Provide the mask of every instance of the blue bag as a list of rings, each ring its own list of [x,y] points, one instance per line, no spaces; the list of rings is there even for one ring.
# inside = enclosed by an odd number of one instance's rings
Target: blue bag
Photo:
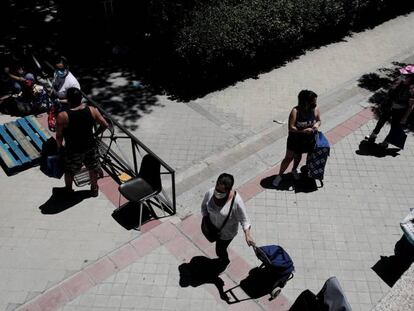
[[[306,166],[308,167],[308,171],[309,177],[316,179],[322,180],[325,173],[325,167],[331,148],[328,140],[322,132],[316,132],[316,139],[315,147],[312,152],[308,153],[306,160]]]
[[[52,137],[47,140],[47,141],[43,143],[42,148],[40,162],[40,169],[46,176],[59,179],[64,175],[64,169],[62,152],[58,153],[56,140]]]
[[[328,156],[330,155],[330,146],[329,142],[326,137],[323,133],[318,131],[316,134],[316,141],[314,149],[311,153],[308,153],[306,163],[308,170],[309,177],[316,179],[323,180],[325,168]]]
[[[275,245],[270,245],[266,246],[258,247],[258,250],[255,250],[257,257],[264,263],[273,267],[280,277],[288,277],[294,270],[294,266],[292,260],[288,254],[281,246]]]
[[[316,134],[316,141],[315,148],[330,148],[330,145],[328,140],[324,134],[322,132],[318,131]]]
[[[56,155],[48,156],[46,160],[46,166],[44,170],[41,171],[49,177],[60,179],[63,175],[64,173],[61,156],[62,155],[58,154]]]

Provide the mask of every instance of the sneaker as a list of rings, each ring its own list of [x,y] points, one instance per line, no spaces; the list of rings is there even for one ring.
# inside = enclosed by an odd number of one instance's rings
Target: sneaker
[[[371,143],[375,142],[375,141],[377,137],[377,135],[373,133],[370,135],[365,136],[365,139],[369,142],[373,142]]]
[[[299,180],[300,179],[300,175],[297,170],[295,170],[291,172],[293,176],[294,180]]]
[[[278,187],[281,181],[282,181],[282,177],[279,175],[277,175],[272,182],[272,184],[274,187]]]

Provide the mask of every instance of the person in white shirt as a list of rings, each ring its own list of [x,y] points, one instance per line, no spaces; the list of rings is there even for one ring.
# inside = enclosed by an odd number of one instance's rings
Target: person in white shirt
[[[78,81],[70,71],[69,71],[66,58],[62,56],[56,59],[54,67],[55,67],[55,71],[52,83],[53,88],[52,93],[58,98],[61,103],[67,103],[66,97],[66,93],[69,88],[76,88],[80,90],[80,85]]]
[[[232,175],[223,172],[218,178],[215,187],[206,192],[201,205],[201,210],[202,216],[208,216],[212,224],[217,228],[221,228],[230,210],[230,206],[233,198],[235,196],[233,207],[230,215],[226,223],[220,232],[219,238],[216,242],[215,248],[219,261],[219,263],[223,270],[227,267],[230,262],[227,250],[228,246],[237,234],[238,230],[240,224],[244,232],[247,245],[250,246],[255,245],[255,243],[251,236],[251,225],[247,215],[245,205],[240,195],[233,190],[234,179]]]

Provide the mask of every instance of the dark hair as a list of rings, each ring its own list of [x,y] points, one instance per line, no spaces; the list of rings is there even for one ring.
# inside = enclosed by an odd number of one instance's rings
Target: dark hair
[[[65,69],[69,68],[68,67],[67,57],[66,59],[66,57],[59,55],[61,56],[57,56],[54,61],[54,64],[57,64],[62,63]]]
[[[314,92],[310,90],[301,90],[298,95],[298,106],[301,108],[305,108],[306,104],[310,102],[311,99],[317,98],[317,94]]]
[[[80,105],[82,100],[82,95],[81,91],[78,88],[72,87],[67,90],[66,96],[69,103],[70,107],[76,107]]]
[[[218,178],[217,180],[217,184],[223,185],[228,191],[231,190],[234,184],[234,177],[231,175],[226,173],[222,173]]]

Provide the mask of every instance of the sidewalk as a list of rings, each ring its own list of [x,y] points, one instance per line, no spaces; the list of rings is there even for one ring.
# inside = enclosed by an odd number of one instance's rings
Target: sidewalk
[[[195,256],[215,257],[213,247],[203,238],[199,229],[200,217],[197,213],[175,224],[167,221],[105,256],[18,310],[56,310],[58,306],[63,306],[59,310],[227,310],[287,310],[289,304],[307,287],[316,293],[328,277],[335,275],[341,283],[354,310],[370,310],[389,291],[389,287],[370,269],[381,257],[393,254],[393,246],[402,235],[398,223],[408,210],[408,203],[413,197],[409,179],[414,171],[412,165],[414,143],[409,140],[406,149],[395,157],[378,158],[357,155],[355,151],[361,138],[375,123],[369,109],[360,108],[360,112],[328,131],[327,134],[333,145],[325,180],[325,186],[312,193],[263,189],[257,186],[262,179],[275,173],[275,166],[237,188],[246,201],[253,226],[253,234],[259,245],[280,244],[292,255],[296,269],[295,276],[282,291],[282,295],[270,303],[265,296],[258,300],[250,300],[230,305],[221,300],[217,289],[211,284],[181,287],[178,267],[183,263],[187,263]],[[248,271],[259,264],[252,251],[245,244],[241,234],[231,245],[231,265],[221,277],[224,282],[224,290],[234,287],[248,275]],[[235,294],[240,299],[247,297],[241,290]],[[395,177],[395,171],[402,173]]]
[[[376,29],[354,36],[376,41],[375,52],[366,52],[369,47],[359,42],[354,45],[334,44],[318,51],[314,51],[273,74],[284,74],[267,82],[266,77],[245,82],[196,102],[186,104],[170,102],[144,119],[135,134],[168,163],[178,168],[178,216],[145,224],[142,234],[126,231],[109,216],[117,205],[112,203],[118,196],[108,186],[98,198],[83,200],[74,206],[58,212],[38,209],[50,198],[52,186],[61,186],[63,182],[46,178],[35,168],[9,177],[0,170],[0,186],[3,204],[0,210],[0,310],[7,310],[228,310],[286,310],[300,292],[307,288],[317,292],[329,276],[336,275],[343,286],[354,310],[370,310],[390,289],[371,269],[382,256],[392,255],[394,246],[402,234],[398,224],[406,214],[414,195],[411,181],[414,173],[412,136],[408,136],[406,149],[394,157],[379,158],[355,154],[360,140],[369,132],[375,122],[367,107],[368,92],[355,86],[359,75],[389,64],[389,59],[414,62],[414,49],[407,50],[414,18],[414,13],[387,23]],[[179,266],[190,261],[193,256],[214,256],[211,246],[201,235],[199,213],[201,198],[223,170],[236,176],[237,187],[246,201],[253,228],[253,235],[258,244],[281,244],[291,255],[296,267],[295,277],[284,288],[281,296],[270,303],[266,297],[228,305],[220,297],[215,284],[180,286]],[[326,172],[324,187],[310,193],[264,189],[260,185],[261,179],[274,174],[285,151],[286,127],[270,123],[276,112],[268,107],[280,107],[284,119],[299,88],[311,88],[321,76],[325,78],[325,89],[318,89],[323,121],[323,129],[334,143]],[[225,290],[236,286],[259,262],[240,234],[230,245],[232,264],[222,276]],[[295,76],[296,81],[288,92],[290,97],[268,97],[265,91],[248,93],[247,89],[261,89],[260,80],[271,89],[275,85],[283,86],[283,78],[292,74],[291,69],[303,63],[320,68],[330,68],[330,72],[313,72],[314,76]],[[339,81],[332,58],[340,57],[341,66],[352,68],[344,81]],[[365,54],[374,61],[353,65],[357,53]],[[395,51],[395,41],[386,41],[382,35],[405,42]],[[245,104],[259,96],[264,104],[262,113],[259,101],[253,106]],[[245,90],[232,97],[241,84]],[[244,292],[238,291],[235,296],[243,299]],[[162,142],[168,142],[168,147],[160,148]],[[163,134],[163,141],[158,141],[159,134]],[[244,104],[236,106],[241,97]],[[385,135],[387,126],[380,135]]]

